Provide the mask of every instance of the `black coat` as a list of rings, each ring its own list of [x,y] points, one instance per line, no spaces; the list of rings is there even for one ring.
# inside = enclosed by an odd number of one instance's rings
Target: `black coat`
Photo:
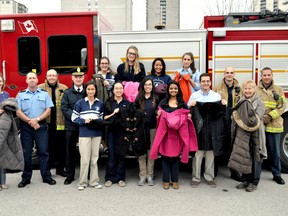
[[[81,92],[77,92],[74,88],[74,86],[72,86],[72,87],[64,91],[64,94],[61,101],[61,109],[63,114],[65,118],[65,130],[78,130],[79,128],[76,124],[72,122],[71,118],[73,111],[75,103],[80,99],[83,98],[84,92],[84,87],[83,90]]]
[[[191,109],[192,119],[195,126],[197,132],[198,144],[199,150],[213,150],[215,157],[226,153],[229,147],[225,144],[226,142],[226,132],[227,128],[225,123],[226,107],[219,102],[197,102],[196,106],[189,108]]]
[[[126,109],[121,108],[118,113],[111,118],[111,123],[108,129],[113,131],[116,138],[115,141],[115,153],[124,156],[129,152],[133,152],[136,156],[140,156],[146,154],[148,146],[150,146],[150,139],[147,140],[144,132],[145,131],[145,115],[144,111],[138,109],[134,109],[130,107]]]

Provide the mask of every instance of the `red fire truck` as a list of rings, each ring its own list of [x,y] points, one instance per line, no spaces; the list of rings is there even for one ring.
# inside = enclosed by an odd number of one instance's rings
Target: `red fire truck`
[[[26,87],[25,76],[28,71],[33,71],[38,74],[40,83],[44,81],[46,71],[53,68],[57,70],[60,75],[59,80],[67,85],[71,86],[71,69],[77,67],[83,68],[86,72],[85,81],[89,80],[97,68],[97,59],[101,56],[108,56],[113,70],[124,60],[127,47],[132,44],[138,47],[141,61],[145,66],[147,73],[150,73],[151,63],[155,57],[164,57],[166,64],[166,71],[172,75],[176,69],[181,66],[181,57],[184,52],[192,51],[195,58],[196,67],[202,72],[208,72],[212,75],[213,85],[219,84],[222,78],[225,67],[232,66],[236,69],[236,78],[241,82],[248,79],[252,79],[258,82],[260,69],[268,65],[273,69],[275,82],[283,88],[288,99],[288,36],[287,13],[272,14],[252,13],[230,14],[226,16],[209,16],[204,18],[204,28],[195,30],[167,30],[120,32],[112,32],[111,28],[97,12],[72,13],[24,14],[12,15],[1,15],[0,50],[0,71],[5,78],[7,89],[12,96],[16,96],[18,92]],[[284,171],[288,171],[288,111],[283,114],[285,130],[282,136],[281,158]]]
[[[16,96],[18,92],[26,87],[25,76],[29,71],[33,71],[38,74],[39,79],[39,83],[43,83],[47,69],[55,69],[60,75],[61,82],[70,86],[72,82],[70,73],[72,69],[78,67],[84,69],[87,75],[86,80],[90,79],[94,72],[94,59],[98,58],[99,48],[98,44],[100,29],[109,29],[109,27],[96,12],[81,12],[77,13],[58,13],[36,14],[23,14],[1,15],[0,49],[1,72],[6,81],[7,90],[12,96]]]

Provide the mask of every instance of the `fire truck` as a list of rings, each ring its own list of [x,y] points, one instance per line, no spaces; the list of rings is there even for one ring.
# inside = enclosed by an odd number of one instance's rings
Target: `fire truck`
[[[121,32],[111,31],[111,27],[99,13],[95,12],[32,14],[0,15],[1,26],[0,39],[0,70],[6,81],[6,89],[13,96],[26,87],[25,76],[30,70],[38,73],[39,83],[44,82],[46,71],[51,68],[58,71],[60,81],[69,86],[71,85],[71,72],[73,68],[79,67],[85,70],[85,82],[91,79],[92,75],[97,71],[97,60],[101,56],[109,57],[112,70],[116,71],[118,65],[125,60],[126,49],[131,45],[135,45],[139,50],[140,60],[144,65],[148,75],[150,72],[153,59],[157,57],[163,57],[166,63],[166,72],[171,75],[181,66],[181,58],[184,53],[189,51],[193,52],[197,69],[201,72],[208,72],[212,78],[212,86],[218,85],[223,78],[224,70],[227,66],[234,66],[236,73],[236,78],[241,82],[251,79],[258,83],[261,68],[268,66],[273,69],[275,83],[284,89],[286,97],[288,99],[288,37],[287,12],[268,13],[267,11],[258,13],[235,13],[224,16],[205,16],[203,29],[185,30],[125,31]],[[283,113],[285,131],[282,135],[281,159],[283,171],[288,171],[288,112]]]
[[[56,13],[34,14],[23,14],[1,15],[0,18],[1,25],[0,40],[0,55],[1,67],[0,71],[6,82],[6,88],[11,96],[16,96],[19,91],[26,88],[25,75],[30,71],[37,73],[40,84],[45,80],[46,71],[50,69],[55,69],[60,75],[61,82],[69,86],[72,84],[71,75],[71,70],[78,67],[86,71],[85,81],[88,81],[94,73],[94,59],[99,57],[99,49],[98,42],[101,29],[111,29],[108,23],[96,12],[76,12],[71,13]]]

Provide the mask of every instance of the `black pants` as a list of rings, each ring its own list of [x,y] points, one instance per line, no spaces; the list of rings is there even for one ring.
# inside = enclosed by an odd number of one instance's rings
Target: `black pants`
[[[77,154],[76,147],[78,140],[79,136],[79,132],[77,131],[67,130],[66,133],[66,168],[67,178],[69,178],[74,179],[75,173],[76,155]]]
[[[49,163],[51,168],[55,167],[55,169],[60,171],[64,169],[65,165],[65,144],[66,146],[65,131],[63,130],[56,130],[56,124],[52,123],[49,123],[48,126],[48,130],[49,150]]]

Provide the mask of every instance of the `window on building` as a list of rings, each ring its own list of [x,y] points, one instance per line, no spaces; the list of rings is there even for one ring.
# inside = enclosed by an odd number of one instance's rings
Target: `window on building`
[[[18,69],[20,74],[24,75],[31,71],[36,72],[37,74],[41,72],[40,50],[40,41],[38,37],[20,37],[18,40]]]
[[[52,36],[48,38],[48,69],[55,69],[59,73],[70,73],[73,68],[79,67],[85,70],[87,69],[87,40],[85,36],[81,35],[70,35],[66,36]]]

